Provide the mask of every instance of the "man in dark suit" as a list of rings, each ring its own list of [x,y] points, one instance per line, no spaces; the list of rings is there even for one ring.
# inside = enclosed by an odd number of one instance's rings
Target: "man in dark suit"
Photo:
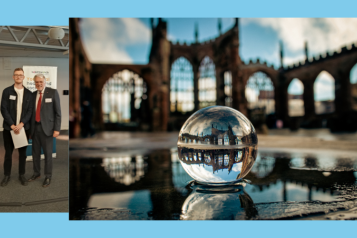
[[[32,94],[30,91],[23,86],[24,72],[22,68],[16,68],[13,73],[14,85],[8,87],[3,90],[1,104],[1,113],[4,119],[3,126],[4,130],[3,135],[5,151],[4,170],[4,177],[1,183],[3,187],[7,185],[10,179],[12,163],[12,154],[14,149],[14,145],[10,131],[13,130],[15,134],[19,134],[21,129],[24,127],[27,138],[28,138],[30,131],[30,121],[33,109]],[[26,164],[26,150],[27,146],[18,149],[19,151],[19,179],[22,185],[26,186],[28,184],[26,178],[24,177]]]
[[[40,178],[41,170],[40,166],[41,146],[43,150],[45,158],[45,179],[43,183],[43,187],[47,187],[51,184],[52,170],[52,159],[53,137],[57,137],[59,135],[61,126],[61,112],[59,95],[57,90],[47,87],[46,86],[46,78],[41,73],[34,76],[35,85],[37,90],[33,94],[33,112],[31,120],[32,151],[33,159],[33,164],[34,174],[28,181],[33,181]]]

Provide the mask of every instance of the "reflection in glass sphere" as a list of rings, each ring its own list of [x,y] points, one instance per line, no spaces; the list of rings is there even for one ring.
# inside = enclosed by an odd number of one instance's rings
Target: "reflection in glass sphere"
[[[184,203],[182,209],[182,214],[180,218],[183,220],[233,220],[254,219],[258,214],[253,201],[251,197],[245,192],[243,186],[236,186],[240,189],[230,192],[212,192],[201,190],[194,188],[191,194],[187,198]]]
[[[181,164],[188,174],[200,184],[221,185],[235,183],[239,181],[249,173],[255,161],[257,154],[257,147],[258,139],[254,128],[250,121],[241,113],[236,110],[229,107],[219,106],[211,106],[200,110],[193,114],[184,124],[180,131],[178,141],[178,153]]]

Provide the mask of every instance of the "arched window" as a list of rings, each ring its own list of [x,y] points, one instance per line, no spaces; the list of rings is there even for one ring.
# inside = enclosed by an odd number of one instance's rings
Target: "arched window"
[[[210,141],[209,138],[206,138],[205,141],[208,145]]]
[[[350,75],[350,83],[353,84],[357,84],[357,65],[356,63],[352,69],[351,68]]]
[[[223,162],[223,155],[218,155],[218,162],[219,166],[221,166]]]
[[[191,162],[193,157],[191,151],[189,154],[189,159]]]
[[[236,145],[241,144],[241,140],[237,138],[236,137],[235,142]]]
[[[242,151],[238,151],[236,156],[235,159],[236,163],[237,162],[242,158],[242,153],[243,155]]]
[[[104,122],[109,122],[113,123],[122,122],[130,122],[132,118],[134,110],[140,108],[142,100],[146,100],[147,96],[146,94],[147,90],[146,85],[142,78],[136,74],[132,72],[127,70],[123,70],[115,74],[107,81],[102,90],[102,104],[103,118]]]
[[[224,137],[224,145],[229,145],[229,138],[227,134],[225,134]]]
[[[192,67],[189,61],[183,57],[179,57],[172,65],[171,70],[170,93],[170,104],[171,112],[183,112],[192,111],[194,108],[194,101],[193,88],[194,90],[193,81],[193,72]]]
[[[224,166],[228,166],[229,162],[229,156],[230,155],[226,154],[224,156]]]
[[[204,154],[205,161],[206,163],[210,163],[211,161],[210,155],[208,154]]]
[[[199,70],[200,75],[198,83],[199,95],[198,94],[199,102],[199,107],[202,108],[209,106],[216,105],[216,79],[215,66],[212,60],[207,56],[202,60],[202,61],[200,65]]]
[[[304,116],[304,107],[303,94],[304,88],[303,84],[299,79],[295,78],[294,78],[289,85],[288,90],[288,112],[290,117],[293,117]]]
[[[224,143],[222,142],[223,140],[222,136],[219,136],[218,141],[218,145],[222,145]]]
[[[270,114],[275,112],[274,88],[271,80],[265,73],[261,72],[256,72],[249,78],[246,87],[245,92],[248,103],[248,109],[255,109],[259,108],[261,109],[265,109],[266,114]]]
[[[231,107],[232,105],[232,100],[233,102],[232,95],[232,76],[231,71],[228,71],[224,72],[224,80],[225,88],[224,86],[225,98],[225,105]]]
[[[326,71],[322,71],[317,77],[314,84],[314,92],[315,106],[315,110],[316,114],[326,114],[331,113],[335,111],[335,107],[334,103],[335,97],[335,81],[333,77],[327,72]]]

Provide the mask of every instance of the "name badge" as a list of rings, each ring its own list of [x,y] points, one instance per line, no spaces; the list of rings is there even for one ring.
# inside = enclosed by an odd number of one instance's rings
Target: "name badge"
[[[51,103],[52,102],[52,98],[46,98],[45,101],[45,103]]]
[[[16,96],[12,95],[11,94],[9,99],[12,100],[16,100]]]

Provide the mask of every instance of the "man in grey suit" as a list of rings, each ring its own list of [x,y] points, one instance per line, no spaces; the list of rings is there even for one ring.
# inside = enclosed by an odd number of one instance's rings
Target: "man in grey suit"
[[[41,146],[43,150],[45,158],[45,179],[42,186],[46,187],[50,186],[52,174],[52,159],[53,137],[57,137],[60,133],[61,121],[61,116],[60,101],[58,92],[54,89],[46,87],[46,80],[45,76],[41,74],[38,74],[34,76],[35,85],[37,90],[33,94],[34,107],[31,120],[32,151],[33,159],[33,164],[34,174],[28,181],[30,182],[40,178],[41,170],[40,166]]]

